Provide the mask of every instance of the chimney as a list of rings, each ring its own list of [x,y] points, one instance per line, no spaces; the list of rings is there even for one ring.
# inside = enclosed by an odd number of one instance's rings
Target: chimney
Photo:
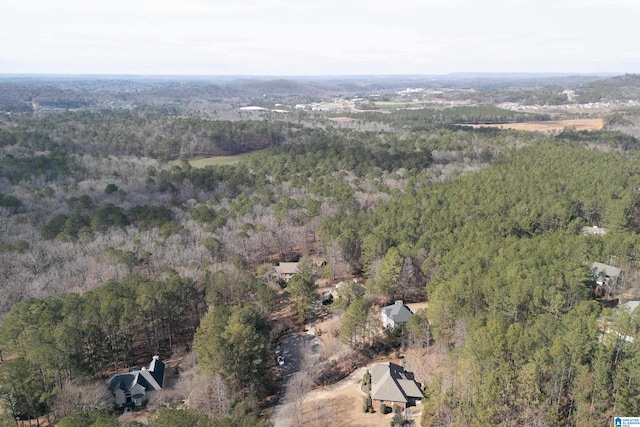
[[[396,300],[395,303],[397,305],[404,305],[402,300]]]

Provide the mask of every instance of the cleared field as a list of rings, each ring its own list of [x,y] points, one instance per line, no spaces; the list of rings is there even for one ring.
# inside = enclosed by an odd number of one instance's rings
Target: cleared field
[[[424,102],[404,102],[382,101],[375,101],[374,103],[376,107],[384,109],[396,109],[417,108],[425,108],[429,105]]]
[[[354,122],[356,119],[349,117],[337,117],[333,118],[328,119],[330,120],[339,123],[345,123]]]
[[[599,119],[580,119],[549,121],[539,121],[515,123],[495,124],[487,124],[471,125],[472,127],[477,128],[486,127],[490,128],[511,129],[529,131],[560,132],[566,128],[571,128],[579,131],[582,130],[592,131],[602,129],[603,125],[603,119],[597,118]]]
[[[247,154],[239,154],[241,155],[227,156],[217,156],[205,158],[194,160],[190,160],[189,164],[193,167],[199,168],[209,166],[234,164],[238,163],[241,158]]]

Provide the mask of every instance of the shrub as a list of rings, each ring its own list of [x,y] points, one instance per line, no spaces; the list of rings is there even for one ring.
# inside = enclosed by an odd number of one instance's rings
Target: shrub
[[[401,426],[405,424],[405,421],[400,413],[396,413],[393,418],[391,422],[391,426]]]
[[[371,375],[369,371],[367,370],[363,377],[363,390],[368,392],[371,388]]]
[[[365,413],[372,413],[374,412],[370,395],[368,392],[367,395],[363,397],[363,401],[364,403],[363,408]]]
[[[387,412],[387,407],[385,403],[381,403],[380,406],[379,412],[382,414],[386,414]]]

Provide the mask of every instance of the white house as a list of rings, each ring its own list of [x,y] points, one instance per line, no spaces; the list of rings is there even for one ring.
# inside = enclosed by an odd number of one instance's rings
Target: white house
[[[382,323],[385,328],[393,329],[397,326],[404,324],[410,319],[413,313],[400,299],[393,304],[382,308]]]

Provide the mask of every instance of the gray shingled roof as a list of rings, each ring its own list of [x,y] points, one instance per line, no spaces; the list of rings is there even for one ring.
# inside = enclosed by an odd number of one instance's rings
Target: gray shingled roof
[[[597,262],[594,262],[591,267],[591,271],[596,277],[602,274],[611,278],[615,278],[619,277],[621,273],[621,269],[605,264]]]
[[[145,368],[132,370],[128,373],[116,374],[109,379],[108,388],[112,391],[120,389],[126,392],[130,391],[135,384],[140,384],[146,391],[157,390],[161,390],[163,386],[165,365],[158,358],[154,357],[148,369]]]
[[[392,319],[395,324],[406,323],[410,318],[413,314],[409,308],[400,301],[396,301],[393,305],[386,306],[381,310],[386,314],[387,318]]]
[[[132,373],[125,373],[121,374],[117,374],[111,377],[108,387],[111,391],[118,389],[125,391],[129,391],[133,385],[136,379],[136,375]]]
[[[407,403],[408,398],[421,399],[423,395],[413,378],[412,374],[408,373],[400,365],[389,362],[371,365],[370,369],[372,385],[371,392],[372,399],[383,401]]]
[[[158,356],[154,356],[149,366],[149,371],[158,384],[159,384],[160,388],[164,387],[163,381],[164,383],[165,364],[160,360]]]

